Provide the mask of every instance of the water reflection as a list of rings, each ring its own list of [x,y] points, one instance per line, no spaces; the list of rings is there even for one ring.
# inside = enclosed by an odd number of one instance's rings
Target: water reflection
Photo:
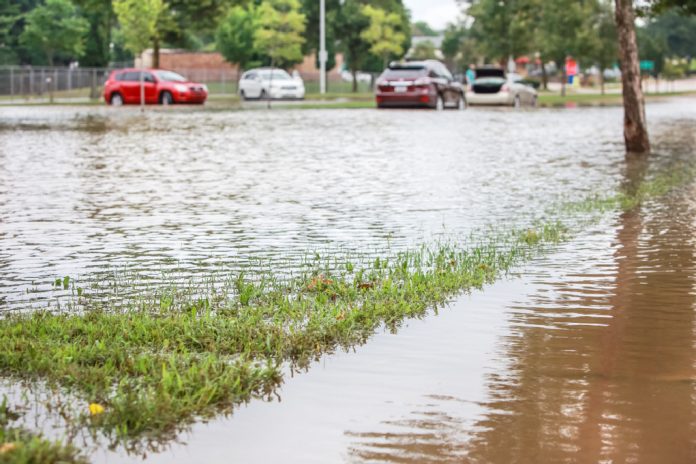
[[[360,462],[460,462],[493,463],[528,462],[665,462],[684,463],[696,461],[696,331],[694,326],[696,263],[694,248],[696,205],[693,201],[696,186],[674,196],[618,215],[613,224],[607,224],[582,237],[580,241],[528,269],[534,293],[509,306],[509,327],[505,330],[485,381],[487,391],[480,403],[480,413],[458,412],[451,401],[431,401],[427,413],[411,412],[401,418],[366,427],[380,432],[349,432],[353,460]],[[625,183],[628,189],[637,184],[646,171],[646,165],[631,165],[626,172]],[[458,401],[475,400],[478,394],[463,390]]]

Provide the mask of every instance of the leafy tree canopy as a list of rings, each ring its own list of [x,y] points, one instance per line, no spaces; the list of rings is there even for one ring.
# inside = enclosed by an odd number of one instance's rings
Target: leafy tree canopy
[[[71,59],[77,58],[83,53],[85,41],[85,35],[89,26],[86,20],[79,16],[75,6],[68,0],[46,0],[45,4],[36,7],[26,15],[26,23],[20,38],[22,44],[40,54],[44,57],[47,64],[53,65],[56,58]]]
[[[272,64],[286,68],[303,60],[302,47],[305,40],[303,36],[305,29],[305,15],[301,13],[299,0],[264,0],[258,8],[258,12],[254,34],[254,48],[261,53],[271,59]]]
[[[136,56],[147,48],[157,33],[157,23],[164,10],[165,6],[162,0],[114,0],[113,6],[121,27],[121,31],[125,48],[132,52]]]
[[[366,42],[370,44],[370,52],[376,56],[382,58],[386,66],[386,61],[391,57],[401,56],[404,52],[403,45],[406,36],[399,29],[401,22],[400,16],[396,13],[390,13],[380,8],[376,8],[370,5],[364,5],[361,10],[362,14],[369,19],[369,25],[362,31],[361,36]]]
[[[257,56],[254,46],[255,19],[256,10],[253,4],[246,8],[240,6],[236,6],[230,9],[223,19],[218,27],[216,34],[216,41],[217,47],[227,61],[238,65],[241,69],[245,69],[254,61]]]

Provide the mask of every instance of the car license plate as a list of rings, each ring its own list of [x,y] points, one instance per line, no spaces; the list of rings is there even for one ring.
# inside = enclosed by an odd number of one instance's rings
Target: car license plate
[[[394,89],[394,91],[398,93],[402,93],[407,91],[407,86],[395,86]]]

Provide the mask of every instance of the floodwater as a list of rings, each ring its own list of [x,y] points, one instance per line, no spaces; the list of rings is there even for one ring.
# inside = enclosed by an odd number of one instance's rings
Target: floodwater
[[[617,108],[520,112],[488,110],[457,112],[295,111],[226,113],[154,112],[143,116],[127,111],[0,109],[0,308],[10,310],[51,304],[61,297],[49,285],[57,275],[88,276],[126,264],[153,272],[172,265],[197,274],[253,257],[285,259],[315,248],[359,250],[406,246],[441,233],[465,233],[492,224],[522,221],[539,214],[550,202],[618,187],[676,160],[689,160],[696,151],[696,104],[687,98],[649,107],[657,153],[650,166],[625,170],[621,145],[621,112]],[[485,290],[462,296],[437,313],[407,324],[395,334],[381,333],[353,352],[330,354],[306,371],[287,378],[278,392],[281,401],[255,401],[236,410],[232,416],[197,424],[164,450],[147,454],[147,462],[296,462],[419,463],[654,462],[687,463],[696,461],[696,253],[696,186],[690,186],[627,213],[607,213],[600,221]],[[98,462],[132,462],[139,457],[100,449],[91,456]]]

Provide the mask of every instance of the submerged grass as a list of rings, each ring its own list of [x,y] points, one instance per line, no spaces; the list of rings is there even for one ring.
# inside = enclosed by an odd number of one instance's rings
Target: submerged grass
[[[567,224],[548,220],[527,228],[489,234],[472,247],[446,241],[366,261],[338,260],[334,266],[317,266],[292,279],[269,274],[247,275],[240,273],[231,279],[232,293],[211,286],[196,292],[172,287],[130,297],[117,307],[87,293],[79,293],[80,313],[37,312],[0,319],[0,373],[11,378],[46,381],[52,386],[72,392],[84,400],[83,413],[71,418],[78,426],[103,433],[115,443],[141,439],[162,440],[197,418],[230,411],[233,406],[257,396],[271,396],[282,379],[282,365],[303,367],[325,353],[362,343],[380,327],[395,329],[407,318],[420,317],[459,293],[478,288],[492,282],[545,247],[562,241],[569,232]],[[693,177],[693,170],[687,174],[661,175],[629,192],[566,205],[565,213],[620,208],[629,210],[650,197],[658,196]]]
[[[86,463],[87,461],[77,448],[69,444],[64,444],[60,442],[54,442],[32,433],[20,427],[11,427],[10,423],[19,417],[8,407],[6,397],[0,404],[0,464],[42,464],[65,463]]]

